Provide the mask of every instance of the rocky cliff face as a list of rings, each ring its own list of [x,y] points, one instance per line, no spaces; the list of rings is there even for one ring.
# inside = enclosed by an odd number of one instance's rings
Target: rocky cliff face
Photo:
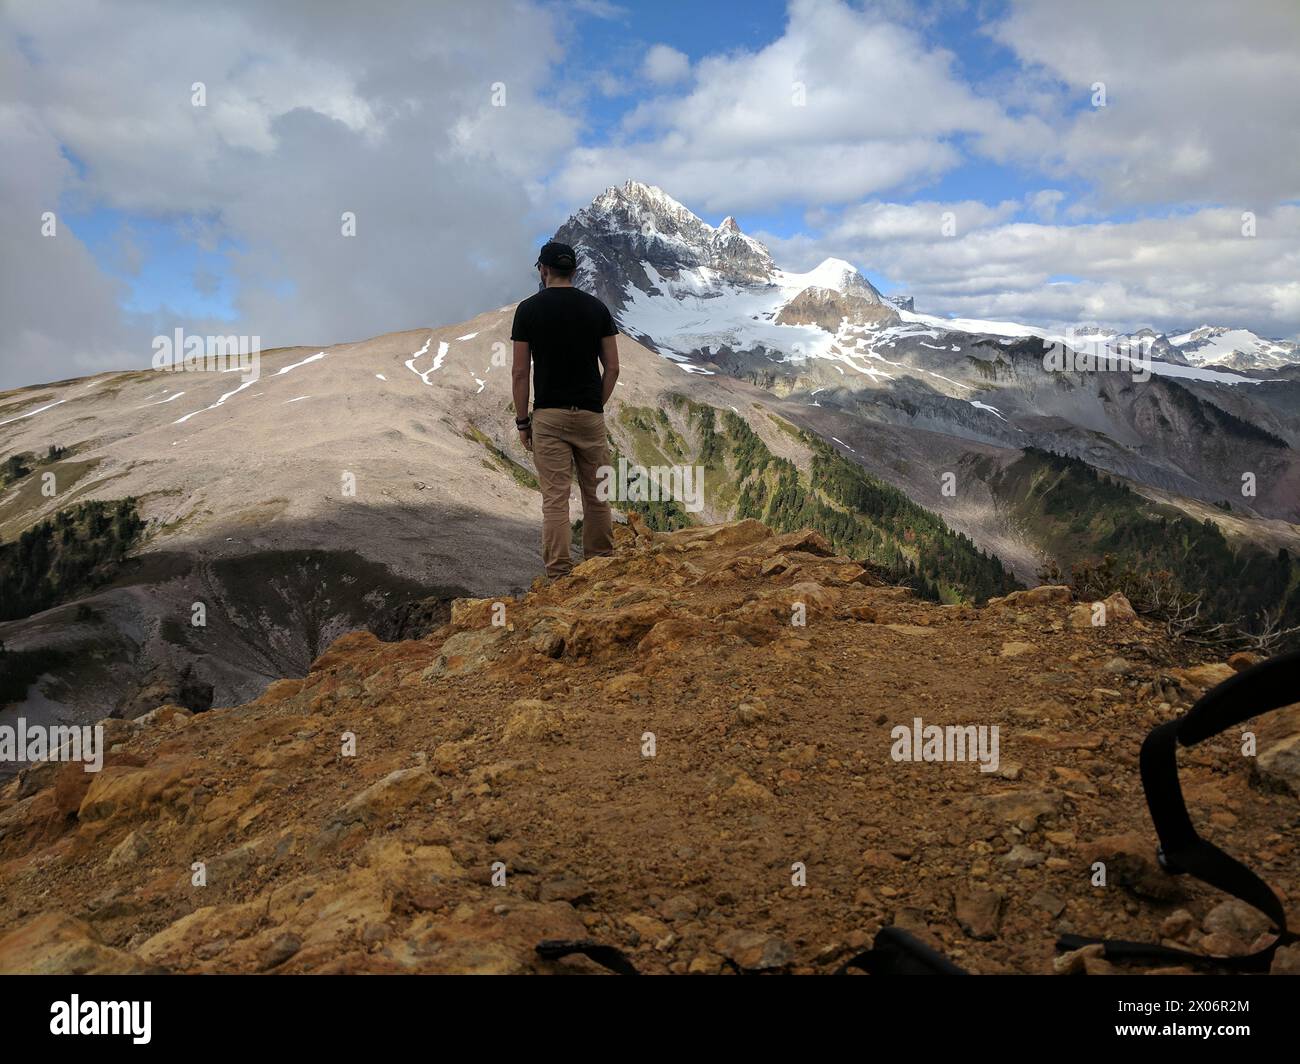
[[[861,291],[850,290],[845,292],[810,285],[777,312],[775,321],[781,324],[814,325],[834,334],[845,320],[863,323],[878,323],[893,320],[897,317],[887,305]]]
[[[1136,766],[1142,736],[1232,669],[1219,663],[1191,667],[1117,600],[1100,628],[1057,587],[1015,593],[980,610],[916,603],[806,532],[777,536],[754,520],[660,535],[633,520],[612,557],[582,563],[571,576],[512,599],[457,600],[447,623],[420,640],[386,644],[361,631],[338,639],[302,679],[279,681],[253,703],[196,715],[167,706],[138,721],[107,721],[112,751],[100,774],[50,763],[27,771],[0,794],[0,972],[554,972],[593,964],[542,959],[535,946],[545,939],[587,939],[622,949],[643,972],[830,971],[885,923],[905,927],[976,972],[1109,970],[1091,953],[1054,961],[1053,941],[1063,931],[1176,942],[1213,953],[1247,945],[1265,930],[1254,911],[1157,869]],[[1216,838],[1291,900],[1300,896],[1293,840],[1300,721],[1292,710],[1260,721],[1258,758],[1241,757],[1235,741],[1199,747],[1184,770],[1188,804],[1210,818]],[[1001,728],[996,772],[973,763],[896,760],[895,728],[924,724]],[[1106,889],[1090,885],[1095,860],[1114,870]],[[1276,970],[1296,967],[1296,948],[1279,953]]]

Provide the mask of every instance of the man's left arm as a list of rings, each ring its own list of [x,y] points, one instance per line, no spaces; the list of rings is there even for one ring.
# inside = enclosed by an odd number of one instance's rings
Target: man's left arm
[[[515,340],[513,344],[512,391],[517,423],[529,418],[530,376],[531,360],[530,345],[527,341]],[[528,450],[532,450],[531,422],[527,427],[518,429],[522,445]]]

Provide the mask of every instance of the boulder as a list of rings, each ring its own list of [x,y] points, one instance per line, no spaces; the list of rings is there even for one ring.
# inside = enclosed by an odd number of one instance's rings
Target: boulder
[[[1041,585],[1030,589],[1013,591],[1001,598],[989,598],[987,606],[1003,609],[1019,609],[1038,606],[1061,605],[1070,602],[1072,598],[1071,587],[1064,585]]]
[[[664,602],[654,601],[634,604],[622,609],[605,611],[594,611],[588,616],[576,622],[566,643],[565,654],[572,657],[583,657],[614,649],[621,645],[637,643],[658,624],[670,616]]]
[[[1156,841],[1138,834],[1097,838],[1083,850],[1082,859],[1088,867],[1099,861],[1104,864],[1107,886],[1122,886],[1136,896],[1160,902],[1181,901],[1186,895],[1180,881],[1160,868],[1155,856]]]
[[[64,912],[51,911],[37,917],[0,939],[0,975],[110,975],[159,973],[164,970],[128,952],[105,945],[89,924]]]
[[[193,665],[189,663],[180,668],[168,662],[159,662],[144,676],[138,688],[120,701],[115,712],[117,716],[136,719],[162,705],[169,704],[180,706],[192,712],[202,712],[211,708],[214,690],[213,684],[203,681],[195,674]]]
[[[511,633],[504,627],[485,627],[458,632],[447,639],[443,644],[439,656],[423,673],[423,679],[429,681],[478,671],[498,658],[504,652],[504,643]]]
[[[440,789],[437,778],[423,766],[393,771],[356,795],[336,811],[330,819],[330,825],[345,825],[358,822],[376,823],[411,805],[432,791]]]
[[[144,727],[160,726],[175,727],[183,726],[194,713],[184,706],[170,703],[158,706],[154,709],[135,718],[135,723]]]
[[[725,933],[714,943],[714,950],[723,957],[730,960],[743,971],[763,971],[784,968],[793,961],[793,953],[789,945],[783,939],[755,930],[734,929]]]
[[[508,613],[511,601],[498,596],[486,598],[457,598],[452,601],[450,607],[450,625],[460,630],[493,626],[496,617],[501,615],[500,607],[505,607],[507,623],[509,619]]]
[[[1300,799],[1300,731],[1269,744],[1260,750],[1254,764],[1255,775],[1267,788],[1290,793]]]
[[[1136,612],[1127,598],[1121,592],[1114,592],[1102,601],[1105,608],[1105,622],[1107,626],[1118,624],[1130,624],[1138,620]]]
[[[509,715],[502,734],[503,742],[523,741],[532,743],[559,737],[561,718],[558,706],[537,699],[520,699],[509,707]]]
[[[822,557],[833,557],[835,553],[833,548],[821,533],[811,529],[805,529],[791,533],[774,536],[764,542],[762,553],[766,555],[778,555],[785,552],[801,552]]]
[[[990,940],[997,937],[1000,927],[1005,898],[1004,894],[979,886],[969,885],[954,894],[953,905],[954,916],[962,930],[970,937],[981,940]]]
[[[973,811],[981,813],[997,823],[1015,824],[1022,830],[1033,830],[1039,826],[1040,821],[1051,818],[1060,813],[1063,807],[1064,797],[1058,792],[1026,788],[992,793],[974,798],[970,804]]]
[[[154,815],[162,809],[179,813],[190,806],[189,798],[197,782],[197,765],[190,761],[164,759],[143,767],[123,766],[110,766],[95,774],[78,808],[77,817],[83,825],[92,824],[109,825]]]

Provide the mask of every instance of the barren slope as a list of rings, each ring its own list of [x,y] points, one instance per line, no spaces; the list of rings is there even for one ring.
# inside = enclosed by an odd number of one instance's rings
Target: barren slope
[[[81,501],[135,496],[147,527],[144,542],[115,582],[74,603],[0,625],[0,639],[12,653],[59,653],[65,663],[35,678],[21,709],[31,718],[92,721],[134,693],[151,669],[170,676],[188,667],[213,688],[216,705],[231,705],[256,696],[273,678],[301,674],[335,637],[423,595],[508,593],[525,587],[540,571],[540,500],[511,415],[509,331],[514,308],[508,305],[455,326],[390,334],[358,343],[266,351],[257,381],[243,388],[240,373],[139,371],[108,374],[0,394],[0,458],[12,454],[45,455],[52,444],[69,452],[0,491],[0,540],[9,541],[41,519]],[[751,414],[757,391],[742,384],[688,375],[624,336],[619,338],[623,369],[616,400],[650,408],[662,406],[664,393],[688,385],[691,396]],[[208,610],[205,628],[190,625],[195,601]],[[783,448],[783,435],[768,426],[774,449]],[[53,474],[54,494],[42,493],[45,474]],[[609,420],[617,438],[617,402]]]

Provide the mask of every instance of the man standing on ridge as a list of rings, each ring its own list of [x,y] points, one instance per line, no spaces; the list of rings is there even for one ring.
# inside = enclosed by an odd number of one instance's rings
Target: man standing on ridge
[[[603,411],[618,378],[617,330],[608,308],[597,298],[572,286],[578,258],[570,245],[551,241],[541,248],[537,263],[542,289],[518,304],[512,329],[513,351],[512,385],[517,427],[524,447],[532,451],[542,497],[544,563],[548,577],[557,578],[571,571],[569,501],[573,469],[576,465],[583,510],[582,538],[584,559],[612,553],[612,516],[609,502],[597,497],[598,470],[610,464]],[[534,395],[533,412],[529,417],[530,362]]]

